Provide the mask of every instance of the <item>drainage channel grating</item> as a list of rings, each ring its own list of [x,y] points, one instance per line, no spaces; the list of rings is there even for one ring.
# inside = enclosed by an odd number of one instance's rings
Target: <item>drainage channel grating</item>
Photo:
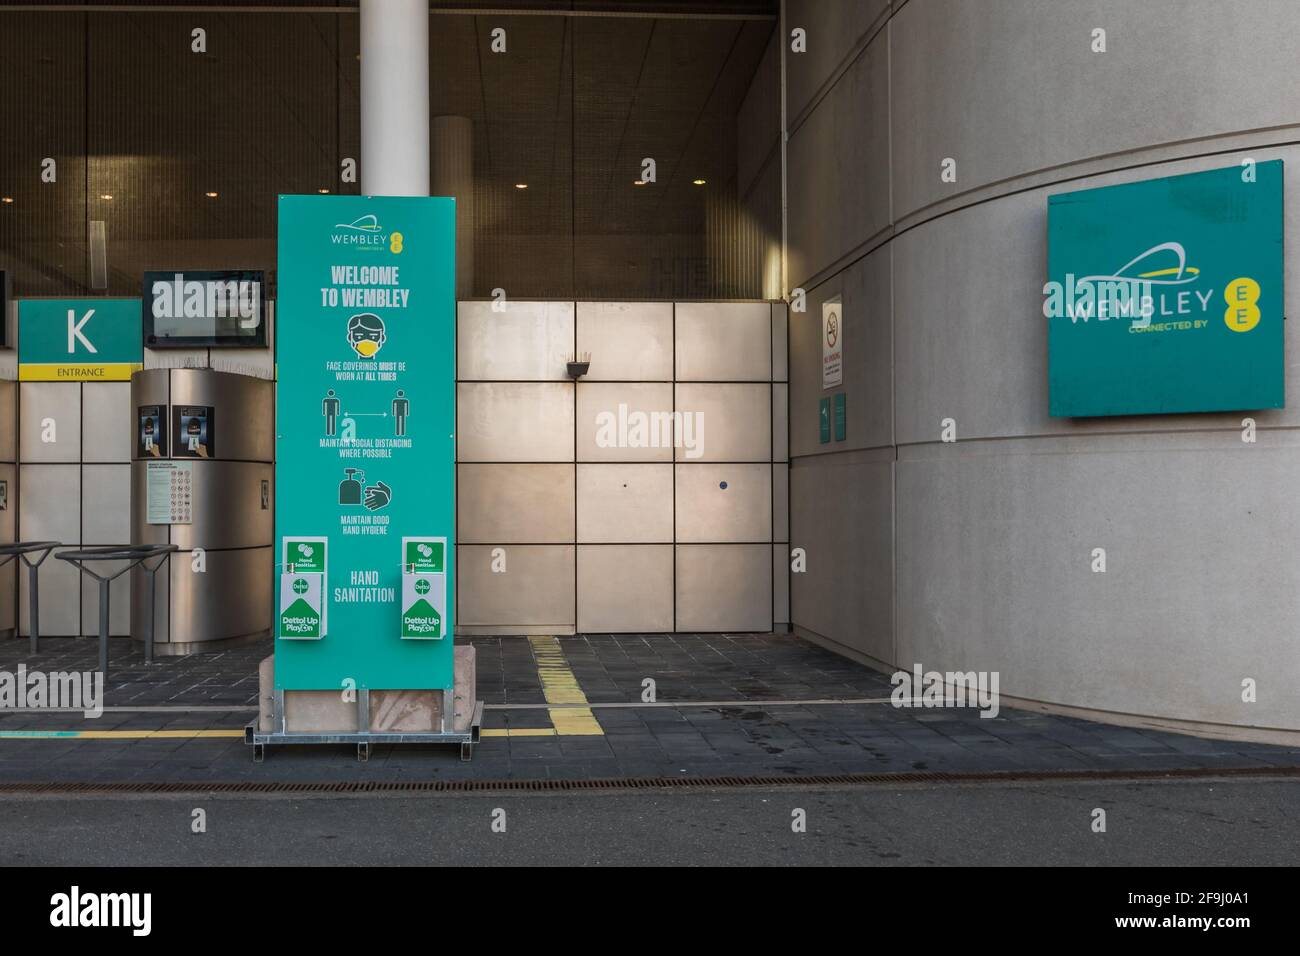
[[[201,783],[177,782],[0,782],[0,795],[72,795],[258,794],[277,795],[423,793],[624,791],[744,788],[1082,781],[1119,781],[1178,780],[1243,777],[1266,778],[1300,778],[1300,767],[1253,767],[1249,768],[1196,768],[1165,770],[1083,770],[958,772],[922,771],[891,773],[827,774],[777,776],[644,777],[593,779],[471,780],[295,782],[223,782]]]

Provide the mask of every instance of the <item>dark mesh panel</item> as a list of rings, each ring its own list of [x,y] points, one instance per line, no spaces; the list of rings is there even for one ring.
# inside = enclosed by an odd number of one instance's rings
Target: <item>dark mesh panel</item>
[[[281,193],[358,192],[358,185],[340,183],[340,161],[360,157],[358,20],[353,3],[336,13],[268,9],[330,4],[274,3],[253,12],[0,12],[0,199],[0,267],[11,271],[16,295],[138,294],[143,271],[168,268],[258,268],[274,275],[276,196]],[[764,55],[775,27],[773,3],[575,3],[486,4],[477,6],[580,11],[578,16],[438,14],[431,15],[431,113],[469,116],[474,126],[475,295],[503,287],[512,298],[603,298],[764,297],[764,251],[776,237],[771,212],[779,212],[779,176],[737,177],[737,116],[757,71],[776,68]],[[87,241],[89,222],[105,222],[108,288],[92,288]],[[589,16],[590,10],[644,11],[666,13],[661,17]],[[507,30],[508,53],[491,53],[491,29]],[[58,162],[58,183],[40,182],[42,158]],[[656,182],[636,186],[646,157],[656,160]],[[191,53],[191,29],[207,30],[207,53]],[[726,14],[717,20],[672,16],[680,12]]]

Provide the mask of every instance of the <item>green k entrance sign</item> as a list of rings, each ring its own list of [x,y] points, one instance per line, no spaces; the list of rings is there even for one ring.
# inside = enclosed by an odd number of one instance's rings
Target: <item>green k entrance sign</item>
[[[140,299],[86,299],[33,299],[19,301],[19,381],[126,381],[143,366]]]
[[[1048,210],[1048,274],[1043,309],[1048,322],[1050,415],[1089,416],[1252,410],[1284,407],[1282,161],[1273,161],[1050,196]]]
[[[275,677],[279,689],[420,689],[453,687],[453,582],[455,371],[454,202],[438,198],[282,196],[279,203],[277,452],[276,461],[279,621]]]

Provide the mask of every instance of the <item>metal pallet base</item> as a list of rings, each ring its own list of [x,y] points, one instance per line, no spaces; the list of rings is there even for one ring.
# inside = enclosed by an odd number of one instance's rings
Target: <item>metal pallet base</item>
[[[480,740],[484,708],[483,702],[477,702],[468,731],[459,732],[398,732],[364,731],[324,733],[298,733],[283,731],[264,732],[257,729],[259,721],[255,719],[245,727],[244,742],[253,747],[253,760],[260,763],[265,757],[267,748],[272,745],[313,744],[356,744],[357,760],[367,761],[372,745],[444,743],[460,745],[460,759],[467,762],[472,756],[472,749]]]

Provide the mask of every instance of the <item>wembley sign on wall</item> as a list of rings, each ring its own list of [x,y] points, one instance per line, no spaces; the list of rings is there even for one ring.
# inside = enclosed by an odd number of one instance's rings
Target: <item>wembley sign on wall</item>
[[[1049,196],[1048,217],[1048,280],[1043,289],[1043,312],[1048,322],[1050,415],[1068,417],[1251,410],[1284,407],[1282,161],[1245,162],[1241,166]]]

